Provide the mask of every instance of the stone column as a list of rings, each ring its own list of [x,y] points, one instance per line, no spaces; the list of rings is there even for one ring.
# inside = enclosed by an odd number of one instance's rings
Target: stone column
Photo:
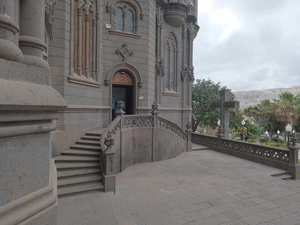
[[[14,20],[16,8],[15,7],[15,2],[12,0],[0,0],[0,58],[14,61],[21,62],[23,58],[23,55],[16,42],[16,36],[19,31],[18,23]]]
[[[44,40],[45,25],[45,1],[37,0],[21,0],[20,3],[20,31],[19,44],[22,51],[24,55],[23,63],[47,69],[48,70],[50,69],[49,65],[43,58],[44,53],[47,47],[43,40]]]
[[[96,64],[97,49],[96,51],[97,47],[96,42],[97,42],[97,38],[96,34],[97,30],[97,20],[95,19],[93,19],[92,22],[93,37],[92,42],[92,69],[93,79],[96,80],[97,80],[96,75]]]
[[[90,1],[86,2],[86,3],[84,7],[85,11],[85,57],[85,69],[84,67],[86,77],[89,77],[89,44],[90,35],[89,37],[90,18],[90,15],[89,15],[92,4]]]
[[[82,7],[84,2],[81,0],[78,1],[77,10],[77,68],[76,73],[80,76],[82,76],[82,67],[81,69],[82,61]]]

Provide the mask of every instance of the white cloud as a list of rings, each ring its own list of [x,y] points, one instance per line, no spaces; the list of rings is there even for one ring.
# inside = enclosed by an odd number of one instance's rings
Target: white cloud
[[[194,43],[194,55],[195,79],[205,79],[209,78],[216,83],[220,82],[222,86],[226,86],[235,91],[275,88],[294,86],[300,84],[300,65],[299,61],[300,55],[300,30],[297,25],[300,18],[300,0],[272,0],[273,4],[269,4],[271,0],[225,0],[201,0],[198,5],[199,11],[198,23],[201,28]]]

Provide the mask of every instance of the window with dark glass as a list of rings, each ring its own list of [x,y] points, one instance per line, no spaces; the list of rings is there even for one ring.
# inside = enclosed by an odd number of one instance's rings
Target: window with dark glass
[[[123,28],[123,11],[122,9],[118,7],[116,11],[116,28],[117,30],[121,30],[122,32]]]
[[[118,6],[116,10],[116,18],[115,20],[116,30],[126,32],[134,33],[134,23],[135,25],[134,18],[135,18],[134,13],[130,6],[128,5],[120,5],[122,6]]]

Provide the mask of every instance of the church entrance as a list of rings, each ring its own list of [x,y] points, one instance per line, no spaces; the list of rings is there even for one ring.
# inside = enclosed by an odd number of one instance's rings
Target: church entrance
[[[119,71],[114,74],[112,81],[112,96],[115,101],[123,101],[125,106],[124,105],[123,112],[124,110],[126,114],[133,114],[135,113],[135,109],[134,88],[134,83],[131,75],[125,71]]]

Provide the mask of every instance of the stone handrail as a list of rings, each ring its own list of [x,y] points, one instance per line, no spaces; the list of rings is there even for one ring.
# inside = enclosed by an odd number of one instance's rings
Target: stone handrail
[[[188,133],[184,131],[176,124],[164,118],[160,117],[158,117],[158,127],[163,128],[174,133],[181,138],[186,141],[188,140]]]
[[[123,128],[143,127],[153,127],[154,125],[154,121],[153,116],[149,116],[131,115],[127,115],[129,116],[124,116],[124,119]]]
[[[280,148],[268,146],[264,146],[259,144],[245,142],[241,141],[222,138],[221,143],[221,148],[229,149],[234,151],[241,152],[252,155],[271,159],[279,162],[283,162],[288,163],[289,161],[290,155],[290,151],[287,149]]]
[[[238,157],[249,160],[266,165],[285,170],[291,175],[293,179],[300,179],[300,168],[298,164],[298,147],[294,145],[290,146],[289,149],[268,146],[236,140],[225,138],[220,135],[218,137],[192,133],[192,142],[208,146],[215,150]]]
[[[119,116],[117,116],[109,125],[102,133],[100,139],[100,143],[102,151],[107,151],[108,147],[109,146],[105,145],[105,138],[107,138],[108,134],[113,135],[119,130],[120,130],[121,126],[121,117]]]
[[[192,142],[196,143],[200,143],[207,146],[212,148],[216,147],[217,149],[218,145],[218,137],[207,135],[199,135],[195,134],[197,135],[192,134]]]

